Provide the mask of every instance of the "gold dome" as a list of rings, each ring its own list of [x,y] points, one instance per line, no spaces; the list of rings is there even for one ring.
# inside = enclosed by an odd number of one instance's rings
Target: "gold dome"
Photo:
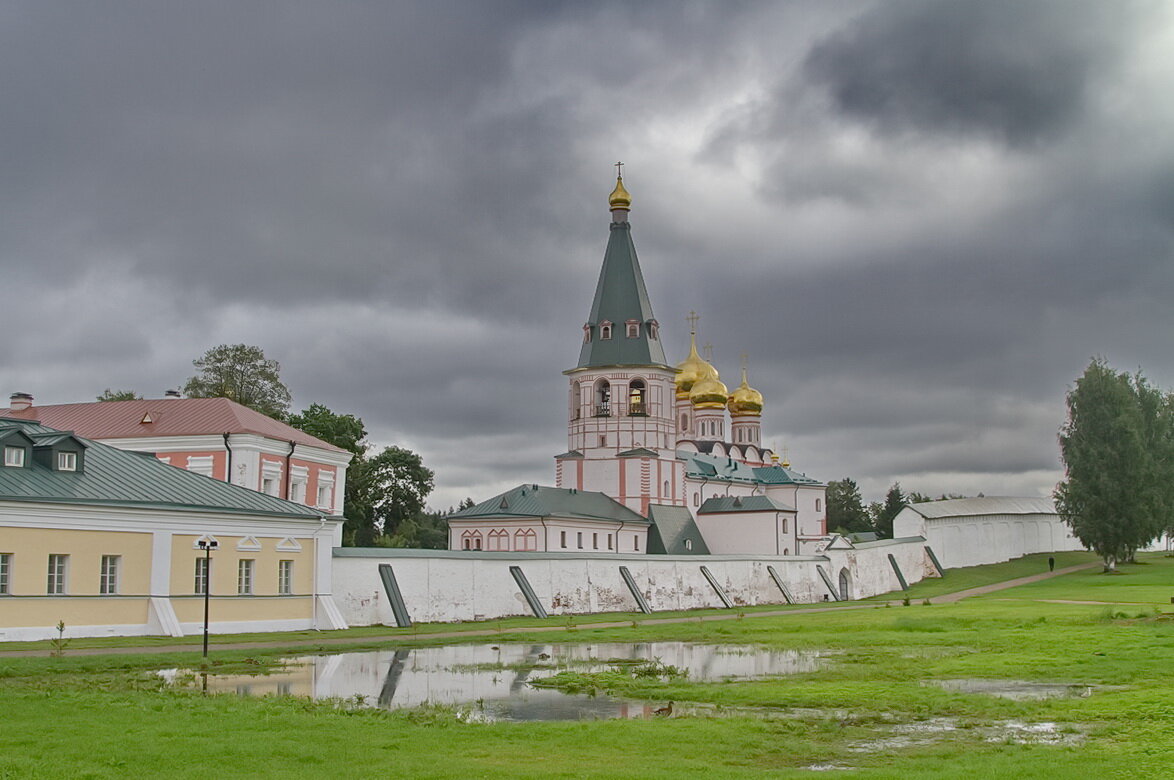
[[[762,394],[748,385],[746,369],[742,369],[742,383],[729,397],[728,408],[732,416],[738,417],[745,416],[756,416],[761,414],[764,403]]]
[[[728,390],[725,384],[720,381],[717,371],[706,362],[705,366],[712,372],[703,376],[695,382],[689,395],[689,399],[696,408],[724,408],[728,400]]]
[[[675,378],[676,390],[676,397],[682,400],[686,399],[696,382],[708,375],[713,369],[697,352],[695,340],[695,334],[691,333],[691,345],[690,352],[686,359],[677,365],[677,374]]]
[[[622,181],[622,177],[618,176],[616,185],[609,197],[609,205],[611,210],[622,209],[630,210],[631,197],[625,188]]]

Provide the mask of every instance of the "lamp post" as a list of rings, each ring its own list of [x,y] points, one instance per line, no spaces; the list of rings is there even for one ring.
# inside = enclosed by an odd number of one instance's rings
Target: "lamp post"
[[[212,551],[218,548],[218,541],[211,539],[200,539],[197,543],[198,547],[205,551],[205,561],[203,582],[204,600],[203,643],[203,657],[208,658],[209,618],[211,573],[210,564],[210,555]]]

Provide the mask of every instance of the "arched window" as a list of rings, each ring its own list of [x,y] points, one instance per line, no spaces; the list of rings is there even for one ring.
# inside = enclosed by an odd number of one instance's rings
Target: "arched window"
[[[586,323],[583,327],[584,336],[583,337],[583,342],[588,344],[591,340],[591,325]]]
[[[646,398],[646,386],[643,380],[639,378],[630,380],[629,387],[629,415],[638,416],[642,416],[647,414]]]
[[[594,416],[601,417],[605,417],[610,416],[610,410],[611,390],[609,382],[604,379],[600,379],[595,386],[595,409]]]
[[[600,340],[610,340],[612,337],[612,330],[613,324],[609,321],[604,321],[599,324],[600,332]]]
[[[670,483],[666,480],[664,483],[664,488],[662,496],[667,497],[670,491]]]
[[[627,338],[638,338],[640,334],[640,322],[636,320],[628,320],[626,323],[626,334]]]
[[[462,548],[465,550],[482,550],[482,536],[479,531],[471,530],[467,530],[462,533]]]
[[[693,496],[693,505],[697,508],[700,504],[700,496],[699,492],[695,492]]]
[[[789,548],[784,548],[783,553],[784,556],[789,555]]]
[[[517,551],[537,551],[537,533],[532,529],[518,529],[514,535],[514,549]]]
[[[657,321],[654,319],[648,322],[648,326],[649,336],[652,340],[658,339],[659,326]]]
[[[815,500],[815,511],[817,512],[821,511],[821,499],[817,498]]]
[[[685,549],[689,551],[693,550],[692,549],[692,540],[687,538],[684,542]]]

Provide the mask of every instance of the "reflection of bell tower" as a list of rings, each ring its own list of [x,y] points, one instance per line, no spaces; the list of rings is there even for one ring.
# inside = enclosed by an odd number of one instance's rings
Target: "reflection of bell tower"
[[[560,487],[602,492],[645,516],[651,503],[683,503],[683,466],[675,459],[676,430],[673,409],[675,370],[667,364],[634,246],[628,217],[631,201],[617,163],[617,183],[608,201],[612,215],[609,239],[588,322],[584,323],[580,356],[576,367],[563,372],[570,378],[568,452],[556,457],[556,484]]]

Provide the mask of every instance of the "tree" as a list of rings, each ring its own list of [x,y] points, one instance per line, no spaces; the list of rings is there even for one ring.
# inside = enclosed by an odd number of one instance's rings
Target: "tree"
[[[279,378],[280,366],[278,361],[267,359],[259,347],[238,344],[218,346],[209,350],[192,363],[201,373],[189,379],[182,390],[190,398],[225,397],[276,419],[284,419],[289,407],[291,397],[289,391]]]
[[[1156,539],[1168,522],[1168,508],[1174,505],[1171,499],[1172,456],[1172,398],[1149,385],[1140,372],[1132,376],[1112,370],[1103,359],[1095,358],[1066,397],[1068,417],[1058,437],[1066,476],[1054,492],[1058,513],[1079,540],[1101,557],[1106,571],[1115,570],[1117,562],[1131,560],[1135,551]]]
[[[367,434],[362,419],[350,414],[336,414],[322,404],[314,403],[299,414],[290,415],[287,420],[288,424],[320,439],[361,457],[365,454],[368,444],[364,441]]]
[[[423,511],[426,499],[434,486],[434,473],[424,466],[419,455],[407,449],[390,446],[372,458],[358,457],[348,473],[348,485],[354,480],[354,491],[347,491],[349,504],[345,512],[347,519],[344,525],[344,544],[367,546],[374,545],[381,535],[395,535],[405,521],[413,519]]]
[[[853,479],[846,477],[842,480],[828,482],[826,494],[827,517],[828,527],[840,533],[856,533],[870,530],[871,523],[858,486]]]
[[[907,499],[901,490],[899,483],[894,483],[887,493],[883,505],[876,505],[876,511],[873,518],[873,526],[878,536],[890,539],[893,535],[893,521],[896,516],[904,507],[907,503]]]
[[[108,387],[95,399],[100,402],[115,401],[142,400],[142,396],[131,390],[113,390]]]

